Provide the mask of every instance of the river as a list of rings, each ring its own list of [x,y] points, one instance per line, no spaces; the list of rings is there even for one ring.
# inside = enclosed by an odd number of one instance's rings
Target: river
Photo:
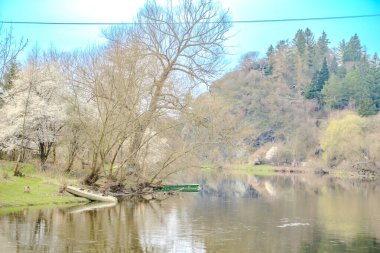
[[[21,210],[0,213],[0,252],[143,252],[315,252],[380,252],[380,182],[365,182],[357,180],[339,179],[327,177],[291,176],[257,177],[250,175],[240,175],[210,174],[196,178],[204,189],[198,193],[183,193],[162,201],[123,201],[115,206],[103,207],[96,205],[47,208],[25,208]]]

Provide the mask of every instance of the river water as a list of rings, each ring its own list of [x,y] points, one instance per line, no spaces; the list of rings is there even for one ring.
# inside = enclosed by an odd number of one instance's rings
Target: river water
[[[204,189],[198,193],[183,193],[162,201],[124,201],[114,206],[102,207],[98,205],[51,208],[31,208],[10,212],[0,213],[0,252],[169,252],[337,252],[380,252],[380,183],[366,181],[298,176],[257,177],[250,175],[233,176],[229,175],[207,175],[197,179]]]

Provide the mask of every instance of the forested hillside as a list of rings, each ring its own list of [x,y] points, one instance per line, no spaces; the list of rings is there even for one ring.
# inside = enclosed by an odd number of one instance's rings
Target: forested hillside
[[[305,30],[298,30],[292,40],[281,40],[275,46],[270,45],[265,56],[261,58],[257,52],[250,52],[243,56],[240,63],[235,70],[214,83],[207,94],[203,94],[195,100],[193,110],[202,115],[194,125],[193,133],[188,135],[190,140],[199,134],[208,138],[209,144],[198,154],[204,161],[213,162],[222,161],[226,163],[238,162],[261,163],[272,163],[280,165],[339,166],[346,168],[372,169],[380,166],[380,147],[378,143],[380,139],[380,118],[377,114],[380,109],[380,62],[377,54],[368,55],[358,36],[354,34],[348,41],[342,40],[337,48],[329,47],[328,35],[324,32],[317,38],[311,30],[306,28]]]

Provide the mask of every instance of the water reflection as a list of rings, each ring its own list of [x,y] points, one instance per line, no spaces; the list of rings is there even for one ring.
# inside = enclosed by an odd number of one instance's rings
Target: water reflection
[[[148,202],[126,201],[112,207],[98,206],[88,206],[34,210],[29,209],[0,216],[0,252],[349,252],[380,252],[380,204],[378,200],[380,196],[379,184],[320,178],[288,177],[257,178],[253,176],[208,175],[197,179],[203,185],[203,191],[199,193],[185,193],[161,202]]]

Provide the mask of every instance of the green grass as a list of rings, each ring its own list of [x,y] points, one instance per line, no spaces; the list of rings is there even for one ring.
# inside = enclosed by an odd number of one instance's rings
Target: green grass
[[[48,208],[53,208],[57,207],[61,208],[76,207],[83,205],[87,205],[87,202],[83,202],[79,203],[71,203],[55,205],[49,204],[51,205],[42,205],[24,206],[6,207],[0,208],[0,216],[5,215],[12,213],[16,213],[27,209],[28,210],[38,210]]]
[[[48,180],[50,179],[32,176],[36,171],[33,165],[27,164],[23,164],[22,172],[27,176],[21,177],[16,177],[12,176],[11,163],[7,163],[3,161],[0,165],[0,207],[6,207],[29,206],[42,205],[46,206],[53,205],[60,205],[70,203],[86,202],[86,199],[75,197],[66,193],[62,195],[58,194],[59,184],[54,183],[56,179]],[[30,192],[25,194],[24,190],[25,186],[30,186]]]

